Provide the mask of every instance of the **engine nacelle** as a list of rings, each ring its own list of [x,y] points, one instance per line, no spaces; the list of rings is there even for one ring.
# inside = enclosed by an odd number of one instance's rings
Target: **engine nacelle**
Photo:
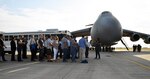
[[[94,46],[96,42],[95,40],[90,40],[91,47],[92,46]]]
[[[145,39],[144,40],[144,41],[146,44],[150,44],[150,36]]]
[[[138,41],[140,39],[140,35],[135,33],[130,37],[131,42],[132,41]]]

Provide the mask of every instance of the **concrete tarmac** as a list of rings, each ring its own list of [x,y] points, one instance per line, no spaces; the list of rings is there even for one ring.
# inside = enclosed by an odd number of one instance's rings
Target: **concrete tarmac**
[[[7,62],[0,62],[0,79],[150,79],[150,61],[148,60],[150,57],[150,52],[124,52],[126,51],[120,52],[101,52],[101,59],[93,59],[95,58],[95,54],[94,51],[90,51],[90,52],[87,65],[79,62],[73,63],[71,63],[71,60],[67,60],[69,61],[65,63],[62,62],[62,60],[58,60],[57,62],[47,62],[45,61],[41,62],[37,61],[35,62],[31,62],[30,59],[27,59],[22,62],[13,61],[15,62],[13,62],[9,60],[9,55],[7,55]],[[143,56],[144,54],[144,58]]]

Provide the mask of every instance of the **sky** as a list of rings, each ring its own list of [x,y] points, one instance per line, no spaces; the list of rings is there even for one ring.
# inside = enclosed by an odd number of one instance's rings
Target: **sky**
[[[45,31],[47,29],[53,29],[66,30],[73,31],[85,28],[88,28],[84,26],[88,24],[94,23],[98,16],[104,11],[110,11],[120,22],[122,26],[122,28],[126,29],[140,32],[150,34],[149,28],[150,24],[150,19],[149,21],[150,15],[150,1],[148,0],[0,0],[0,31],[7,32],[19,32],[36,31],[41,30]],[[136,44],[140,43],[146,47],[150,47],[150,45],[144,44],[143,40],[141,38],[139,41],[135,42],[131,42],[129,38],[125,38],[125,41],[126,39],[128,45],[131,46],[132,44]],[[120,42],[118,46],[121,45]]]

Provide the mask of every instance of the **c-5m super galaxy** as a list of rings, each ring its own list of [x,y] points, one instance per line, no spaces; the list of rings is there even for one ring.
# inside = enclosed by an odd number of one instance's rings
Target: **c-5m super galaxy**
[[[125,43],[122,39],[122,37],[130,37],[130,40],[133,41],[138,41],[141,37],[147,45],[148,44],[150,43],[150,35],[148,34],[146,34],[134,31],[124,29],[123,30],[121,25],[120,23],[117,19],[117,18],[114,17],[111,12],[107,11],[105,11],[101,13],[97,20],[96,20],[94,24],[90,24],[86,26],[93,26],[85,29],[83,29],[71,32],[73,36],[78,37],[83,36],[81,35],[87,36],[91,36],[92,43],[93,43],[98,39],[102,46],[109,46],[117,44],[117,42],[121,40],[121,41],[125,46],[128,49],[127,45]]]

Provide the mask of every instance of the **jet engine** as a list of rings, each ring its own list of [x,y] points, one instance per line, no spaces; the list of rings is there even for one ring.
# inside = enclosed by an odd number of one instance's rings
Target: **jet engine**
[[[91,46],[94,46],[96,42],[97,41],[91,40],[90,41]]]
[[[147,44],[150,44],[150,36],[148,36],[145,40],[144,38],[144,42]]]
[[[140,39],[140,35],[135,33],[130,37],[131,42],[132,41],[138,41]]]

